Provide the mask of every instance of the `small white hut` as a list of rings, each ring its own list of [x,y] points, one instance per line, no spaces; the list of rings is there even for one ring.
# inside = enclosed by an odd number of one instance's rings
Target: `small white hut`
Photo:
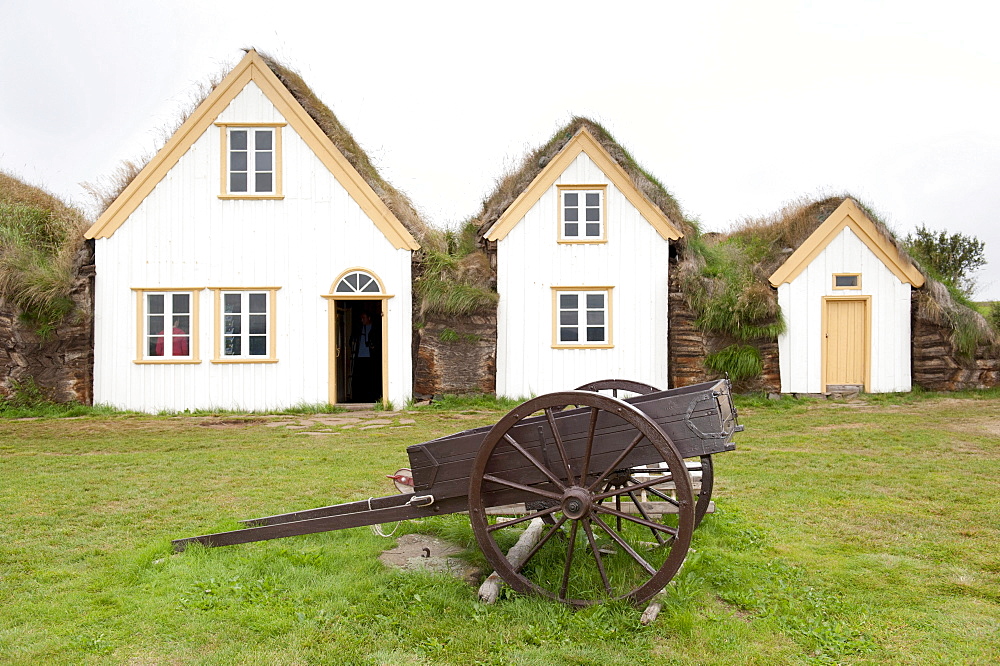
[[[887,231],[874,221],[851,198],[846,198],[794,251],[770,277],[770,284],[778,290],[778,301],[786,323],[786,330],[778,338],[781,391],[788,393],[827,393],[833,387],[856,386],[867,392],[895,392],[911,390],[911,291],[924,285],[923,275],[899,250]]]

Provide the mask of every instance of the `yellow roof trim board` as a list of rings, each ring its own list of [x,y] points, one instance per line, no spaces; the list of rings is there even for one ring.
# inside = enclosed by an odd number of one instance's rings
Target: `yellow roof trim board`
[[[85,238],[108,238],[120,227],[195,142],[215,121],[222,112],[250,81],[254,82],[379,229],[397,249],[416,250],[420,247],[411,234],[296,100],[254,49],[250,51],[199,106],[86,233]]]
[[[922,287],[924,283],[924,277],[914,265],[900,254],[896,246],[884,236],[858,205],[848,197],[792,254],[768,279],[773,287],[792,282],[840,233],[846,227],[850,227],[852,231],[901,282],[908,283],[917,288]]]
[[[649,222],[665,240],[677,240],[683,235],[660,208],[651,203],[634,184],[627,173],[587,129],[582,128],[520,194],[491,227],[485,237],[491,241],[502,240],[517,224],[581,153],[585,153],[639,211],[643,218]]]

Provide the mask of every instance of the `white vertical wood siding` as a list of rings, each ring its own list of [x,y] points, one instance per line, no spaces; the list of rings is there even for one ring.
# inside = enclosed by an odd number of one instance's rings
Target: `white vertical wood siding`
[[[556,184],[607,184],[606,218],[607,244],[557,244],[559,195],[555,183],[537,202],[503,240],[499,241],[497,250],[499,303],[498,310],[497,393],[517,397],[569,389],[597,379],[622,378],[640,381],[662,388],[667,388],[668,241],[664,240],[584,152],[560,176]],[[552,290],[553,286],[612,286],[612,335],[613,349],[553,349],[553,311]]]
[[[388,339],[384,343],[389,363],[388,398],[400,405],[411,395],[411,252],[394,248],[290,126],[282,127],[283,200],[220,200],[220,128],[213,126],[206,131],[111,238],[96,240],[95,402],[149,412],[203,408],[266,410],[302,403],[327,403],[329,377],[327,295],[339,274],[352,267],[362,267],[379,275],[388,294]],[[201,364],[136,364],[136,298],[132,288],[156,289],[173,287],[278,287],[276,310],[276,364],[213,364],[214,301],[211,290],[201,291],[198,331]],[[219,122],[285,122],[276,109],[252,81],[218,118]]]
[[[786,331],[778,338],[781,391],[788,393],[822,393],[822,322],[823,296],[871,296],[871,385],[870,392],[909,391],[911,386],[910,351],[910,308],[911,286],[899,280],[865,244],[847,227],[791,282],[778,286],[778,300],[786,322]],[[833,273],[861,273],[861,288],[857,290],[833,290]]]

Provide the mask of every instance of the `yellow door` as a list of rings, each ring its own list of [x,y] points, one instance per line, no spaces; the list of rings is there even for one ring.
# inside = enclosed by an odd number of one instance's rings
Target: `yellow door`
[[[867,318],[867,300],[830,299],[826,301],[825,362],[826,385],[855,385],[865,387],[868,361]]]

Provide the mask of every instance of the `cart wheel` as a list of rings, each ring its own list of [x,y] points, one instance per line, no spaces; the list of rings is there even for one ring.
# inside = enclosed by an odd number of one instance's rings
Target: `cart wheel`
[[[700,487],[695,506],[695,527],[699,526],[710,505],[714,482],[713,463],[711,455],[701,455],[698,463],[688,463],[688,473],[700,473]],[[630,380],[617,379],[597,380],[581,386],[575,390],[599,392],[600,391],[611,391],[613,397],[618,397],[618,391],[626,391],[640,395],[645,395],[662,390],[650,385]],[[648,491],[665,501],[674,502],[675,500],[664,493]]]
[[[583,606],[619,598],[642,603],[663,589],[681,565],[689,547],[695,520],[690,478],[683,462],[668,436],[654,422],[632,405],[600,393],[573,391],[545,395],[527,401],[502,418],[486,436],[473,463],[468,496],[470,520],[479,546],[492,566],[511,587],[522,593],[535,593],[573,605]],[[676,483],[677,513],[658,523],[639,506],[639,492],[671,479]],[[512,565],[504,555],[532,518],[553,518],[553,522],[519,565]],[[522,501],[531,505],[524,516],[492,522],[487,516],[487,507]],[[626,471],[634,466],[665,463],[664,476],[639,483]],[[640,517],[620,510],[621,501],[632,501]],[[561,411],[565,405],[577,405],[579,409]]]

